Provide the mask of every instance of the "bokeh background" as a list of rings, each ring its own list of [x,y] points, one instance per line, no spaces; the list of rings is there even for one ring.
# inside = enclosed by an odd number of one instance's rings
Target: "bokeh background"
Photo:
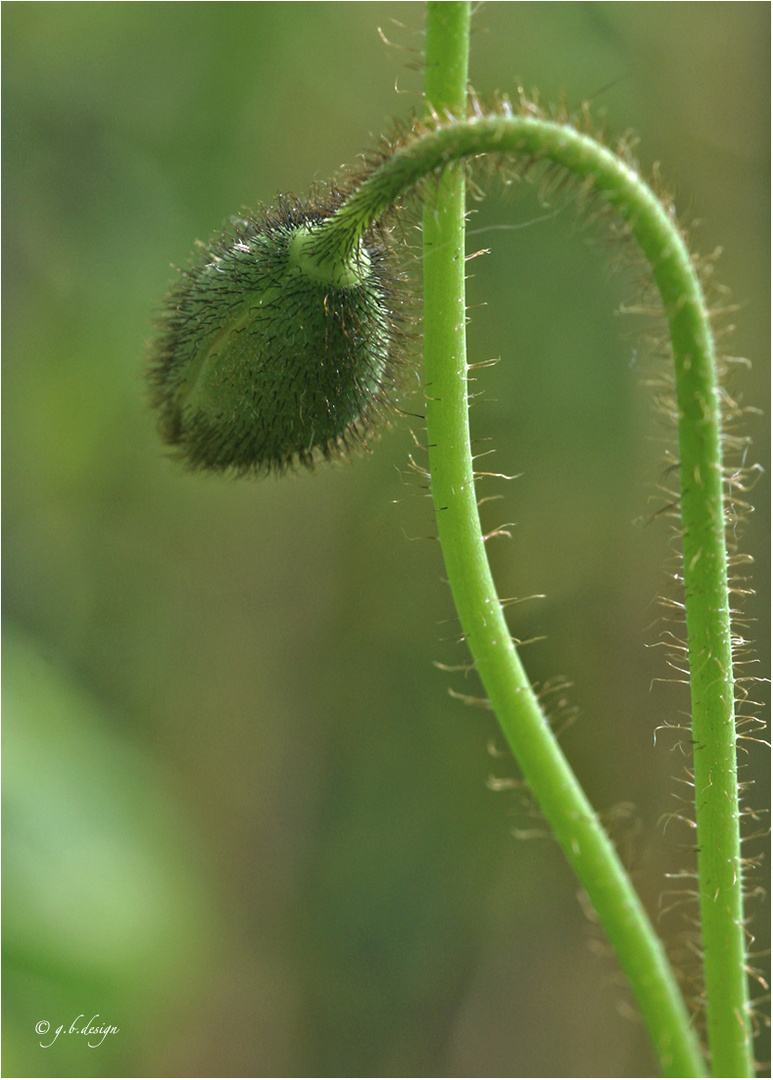
[[[142,361],[163,292],[193,246],[240,209],[327,178],[375,140],[390,122],[421,108],[422,3],[10,3],[3,5],[4,296],[5,1076],[652,1076],[656,1066],[613,962],[578,899],[576,882],[523,798],[491,715],[448,694],[477,694],[475,678],[435,667],[464,663],[428,502],[408,462],[423,463],[421,419],[402,419],[355,462],[259,483],[187,476],[163,452],[143,400]],[[491,249],[470,264],[470,360],[502,359],[479,377],[474,433],[495,451],[490,469],[520,478],[485,483],[484,525],[516,524],[488,545],[503,596],[545,594],[546,599],[512,609],[513,634],[536,641],[524,653],[535,682],[567,676],[563,744],[595,806],[606,812],[652,915],[677,899],[667,875],[690,864],[691,831],[663,818],[680,807],[684,759],[661,724],[678,724],[687,701],[656,644],[666,624],[656,596],[673,594],[670,523],[660,514],[670,431],[651,409],[653,364],[638,336],[648,321],[614,313],[632,294],[631,273],[610,274],[606,241],[560,200],[546,209],[532,189],[518,184],[501,197],[497,188],[473,209],[468,250]],[[538,86],[545,100],[591,101],[611,132],[637,131],[644,168],[660,161],[703,253],[725,248],[717,273],[740,306],[727,350],[754,362],[734,383],[746,404],[767,408],[769,343],[769,5],[756,3],[494,3],[476,11],[470,76],[480,94]],[[768,483],[761,479],[742,543],[755,557],[757,597],[746,602],[761,656],[767,657]],[[764,750],[752,744],[743,759],[754,805],[766,805]],[[94,1017],[120,1029],[97,1046],[55,1029]],[[767,415],[751,415],[752,460],[768,461]],[[684,958],[684,923],[672,913],[659,922],[676,955]],[[767,915],[759,902],[753,927],[764,937]],[[402,407],[421,413],[420,390]]]

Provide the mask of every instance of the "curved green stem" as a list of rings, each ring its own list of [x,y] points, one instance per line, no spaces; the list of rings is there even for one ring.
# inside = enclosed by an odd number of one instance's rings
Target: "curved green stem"
[[[713,338],[698,275],[674,217],[629,164],[585,133],[535,113],[479,115],[463,120],[466,86],[466,3],[430,3],[427,33],[427,94],[440,118],[388,158],[313,235],[314,250],[321,259],[356,260],[361,237],[387,210],[428,176],[438,175],[439,197],[424,216],[427,413],[433,498],[446,567],[458,613],[481,680],[520,767],[592,901],[629,978],[667,1075],[705,1075],[701,1052],[665,954],[615,852],[556,743],[512,643],[490,573],[478,517],[467,418],[467,373],[464,337],[464,178],[452,164],[480,154],[509,154],[562,166],[620,214],[649,264],[667,318],[674,357],[678,413],[684,582],[692,701],[700,912],[702,921],[709,1048],[714,1076],[752,1076],[744,942],[731,645],[726,562],[720,411]]]
[[[512,642],[490,571],[478,515],[468,419],[464,269],[464,234],[465,178],[461,172],[449,170],[442,179],[443,191],[424,216],[424,327],[428,438],[432,489],[439,537],[456,608],[479,674],[511,748],[544,813],[590,897],[636,994],[666,1076],[705,1076],[701,1052],[683,1000],[660,943],[614,849],[557,744]],[[466,8],[465,4],[430,4],[427,31],[427,96],[436,109],[464,110],[467,86],[462,87],[462,98],[447,96],[440,78],[442,64],[432,62],[448,38],[432,8]]]

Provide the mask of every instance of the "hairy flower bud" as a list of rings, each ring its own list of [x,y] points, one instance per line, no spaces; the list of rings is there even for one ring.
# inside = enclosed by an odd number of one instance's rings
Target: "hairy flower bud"
[[[170,291],[151,353],[149,376],[152,402],[159,412],[161,434],[191,468],[242,474],[282,471],[296,464],[312,466],[319,457],[329,458],[362,441],[393,397],[401,328],[395,291],[397,278],[386,232],[375,228],[361,241],[349,262],[313,261],[313,227],[331,214],[342,198],[331,192],[310,206],[285,198],[273,209],[253,218],[232,221],[233,229],[202,248]]]

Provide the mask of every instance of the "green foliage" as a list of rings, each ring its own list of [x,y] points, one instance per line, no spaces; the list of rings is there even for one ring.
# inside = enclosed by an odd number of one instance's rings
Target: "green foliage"
[[[3,638],[4,788],[4,955],[5,1023],[4,1071],[11,1075],[93,1076],[142,1074],[142,1052],[132,1031],[144,1027],[153,1042],[157,1012],[189,981],[185,995],[192,1005],[211,930],[201,889],[185,852],[190,842],[164,775],[140,748],[124,738],[102,706],[40,656],[36,644],[11,631]],[[119,1030],[90,1041],[80,1031],[94,1016],[99,1024]]]

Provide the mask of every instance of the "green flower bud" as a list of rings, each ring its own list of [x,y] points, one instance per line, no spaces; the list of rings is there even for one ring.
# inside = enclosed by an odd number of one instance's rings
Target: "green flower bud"
[[[343,198],[335,191],[310,206],[286,199],[259,217],[232,221],[233,229],[204,246],[170,291],[152,350],[148,377],[152,402],[159,412],[161,434],[190,468],[242,474],[282,471],[296,464],[312,467],[317,459],[335,457],[356,442],[361,443],[393,399],[404,330],[396,294],[397,275],[387,232],[371,229],[348,261],[314,257],[314,227],[334,211]]]

